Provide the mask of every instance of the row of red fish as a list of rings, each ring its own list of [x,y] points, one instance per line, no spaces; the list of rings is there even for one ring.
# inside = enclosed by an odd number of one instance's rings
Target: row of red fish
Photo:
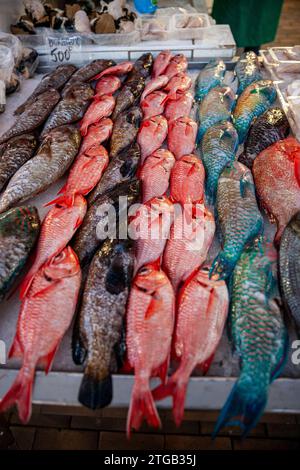
[[[153,70],[153,79],[146,85],[141,102],[144,118],[138,136],[138,142],[141,148],[142,159],[139,176],[142,182],[143,204],[132,220],[131,226],[140,235],[136,242],[135,276],[129,298],[127,312],[127,345],[128,361],[135,374],[135,379],[128,416],[127,431],[129,436],[132,428],[138,429],[144,417],[151,426],[161,426],[154,400],[173,395],[173,412],[175,421],[178,426],[183,418],[186,390],[190,375],[198,364],[206,372],[223,331],[228,309],[228,294],[225,282],[209,279],[207,267],[201,268],[206,259],[215,231],[214,217],[203,204],[205,171],[200,159],[192,153],[195,147],[197,124],[189,116],[194,101],[189,91],[191,80],[186,73],[187,61],[183,55],[172,56],[169,52],[161,52],[155,60]],[[171,356],[179,360],[179,367],[168,380],[167,375]],[[150,379],[157,376],[161,379],[161,385],[151,393]],[[166,139],[168,149],[161,148]]]

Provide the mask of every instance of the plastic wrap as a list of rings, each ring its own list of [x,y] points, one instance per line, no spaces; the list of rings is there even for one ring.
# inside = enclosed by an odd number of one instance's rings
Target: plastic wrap
[[[0,44],[0,80],[3,80],[6,85],[8,85],[10,81],[14,67],[14,58],[11,49],[10,49],[6,46]]]

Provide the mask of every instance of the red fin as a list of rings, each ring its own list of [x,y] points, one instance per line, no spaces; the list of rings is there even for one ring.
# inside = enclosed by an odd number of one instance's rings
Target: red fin
[[[88,131],[88,129],[89,125],[84,124],[86,125],[81,125],[80,128],[80,132],[83,137],[85,137],[87,135]]]
[[[295,169],[295,174],[299,187],[300,185],[300,152],[298,152],[296,156],[294,161]]]
[[[59,280],[54,280],[56,281],[52,281],[52,283],[48,286],[43,289],[42,289],[34,294],[32,298],[39,298],[44,296],[46,292],[50,292],[56,289],[56,285],[61,281]]]
[[[173,415],[176,426],[180,426],[184,415],[184,407],[187,388],[187,382],[180,381],[180,385],[177,380],[171,377],[166,385],[161,385],[155,389],[154,389],[152,393],[155,400],[160,400],[165,398],[171,395],[173,398]]]
[[[214,358],[214,352],[213,354],[203,362],[196,367],[199,367],[202,371],[205,376],[206,375],[209,369]]]
[[[164,362],[154,371],[152,375],[160,378],[162,383],[165,384],[166,382],[169,366],[170,359],[169,355]]]
[[[24,365],[20,370],[14,382],[9,390],[3,398],[0,403],[0,413],[5,411],[15,404],[17,405],[20,419],[24,424],[28,422],[30,418],[31,414],[31,403],[32,387],[34,375],[34,371],[33,369],[31,376],[28,372],[28,368],[25,376]]]
[[[149,305],[145,314],[144,319],[146,320],[150,319],[153,315],[157,313],[158,309],[158,302],[152,299]]]
[[[58,343],[56,346],[48,355],[44,357],[39,360],[39,365],[43,367],[44,367],[45,371],[46,376],[47,375],[51,368],[53,363],[54,358],[58,349],[60,344],[60,339]]]
[[[18,337],[18,335],[16,334],[13,342],[10,349],[8,356],[8,358],[21,358],[23,357],[23,353]]]
[[[149,387],[149,383],[145,384],[141,383],[137,378],[136,380],[133,389],[131,397],[131,401],[128,413],[127,422],[127,435],[129,439],[132,427],[137,430],[139,429],[141,425],[144,418],[150,426],[157,428],[161,427],[161,423],[153,398]]]
[[[29,272],[25,277],[20,287],[20,293],[19,295],[21,300],[26,296],[30,288],[34,277],[36,273],[33,273],[33,274]]]
[[[119,371],[121,373],[128,374],[134,371],[132,370],[134,369],[130,363],[128,358],[126,354],[122,367]]]
[[[58,194],[62,194],[66,192],[67,186],[68,183],[66,182],[63,186],[58,192]]]
[[[75,194],[65,194],[61,196],[59,196],[53,200],[47,203],[44,207],[47,207],[51,205],[62,205],[68,207],[72,207],[74,203]]]
[[[82,219],[80,218],[78,218],[75,224],[74,229],[75,230],[77,230],[80,226],[82,223]]]

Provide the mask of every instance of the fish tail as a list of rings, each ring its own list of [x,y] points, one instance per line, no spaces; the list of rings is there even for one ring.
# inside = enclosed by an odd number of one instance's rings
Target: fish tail
[[[184,379],[176,372],[169,380],[166,385],[162,384],[152,391],[154,400],[160,400],[165,398],[168,396],[172,396],[173,400],[173,415],[176,426],[180,427],[184,414],[184,408],[185,400],[187,389],[188,382]]]
[[[267,387],[262,380],[259,384],[256,380],[252,380],[250,376],[242,373],[241,376],[235,384],[222,410],[215,427],[213,434],[214,439],[224,426],[239,426],[242,431],[242,436],[246,437],[249,433],[256,425],[267,403]]]
[[[33,266],[25,277],[23,281],[20,286],[20,292],[19,296],[21,300],[25,298],[31,286],[33,280],[36,273],[36,270],[32,268],[35,266]]]
[[[113,395],[112,386],[112,379],[111,375],[101,379],[87,372],[85,372],[81,383],[78,398],[79,402],[83,405],[91,409],[96,409],[103,408],[107,406],[111,403]]]
[[[132,392],[130,405],[127,418],[127,436],[130,437],[131,429],[138,430],[140,427],[144,418],[145,418],[148,424],[153,427],[158,428],[162,425],[153,399],[149,385],[149,381],[135,379],[135,381]]]
[[[235,266],[235,262],[233,259],[229,259],[227,255],[223,252],[221,251],[217,256],[213,262],[209,274],[210,279],[214,276],[216,276],[218,280],[220,280],[227,279],[231,274]]]
[[[285,226],[281,225],[280,226],[279,224],[278,229],[275,235],[274,239],[274,243],[276,247],[279,247],[281,237],[282,237],[283,232],[285,228]]]
[[[31,406],[32,388],[34,376],[34,369],[29,372],[27,368],[22,367],[19,372],[14,382],[11,387],[3,398],[0,403],[0,412],[4,412],[15,404],[17,405],[18,410],[20,419],[24,424],[28,422],[31,416]]]
[[[51,205],[62,205],[68,207],[72,207],[74,203],[75,194],[64,194],[58,197],[45,204],[45,207],[47,207]]]
[[[88,124],[86,124],[83,122],[80,127],[80,132],[83,137],[85,137],[87,134],[88,128]]]

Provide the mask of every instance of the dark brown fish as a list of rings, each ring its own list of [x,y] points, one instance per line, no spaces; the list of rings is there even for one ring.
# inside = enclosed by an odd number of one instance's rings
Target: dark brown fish
[[[11,139],[0,147],[0,192],[4,186],[20,167],[33,156],[35,150],[37,146],[37,140],[33,134],[26,134],[18,136]]]
[[[136,80],[129,82],[125,82],[116,99],[116,103],[114,111],[112,115],[112,119],[115,120],[119,114],[127,109],[133,105],[137,102],[141,95],[144,89],[145,85],[145,79],[143,76],[139,76]]]
[[[79,392],[79,402],[92,409],[102,408],[110,404],[113,396],[111,373],[116,372],[116,356],[115,352],[121,339],[123,322],[126,308],[126,304],[132,278],[134,257],[133,245],[130,240],[117,241],[108,239],[104,243],[100,250],[95,254],[90,267],[83,295],[81,307],[79,314],[79,327],[76,331],[73,340],[73,354],[75,362],[82,362],[86,359],[84,375]]]
[[[110,143],[110,157],[113,158],[129,147],[129,146],[135,142],[138,131],[141,123],[142,117],[142,110],[138,107],[133,107],[119,114],[115,121],[111,138]]]
[[[63,126],[49,132],[39,148],[37,154],[23,165],[14,175],[9,182],[4,192],[0,198],[0,212],[5,211],[13,205],[26,200],[45,190],[65,173],[72,163],[74,158],[78,152],[81,138],[80,131],[73,126]]]
[[[105,238],[117,236],[121,225],[124,229],[123,221],[127,223],[127,210],[129,206],[139,201],[140,187],[140,181],[135,179],[117,186],[112,190],[100,197],[90,206],[84,219],[83,223],[75,235],[73,243],[73,247],[79,259],[82,268],[89,263],[97,250],[103,243]],[[127,197],[127,207],[124,200],[120,200],[119,197]],[[111,212],[107,212],[111,209]]]
[[[114,188],[118,185],[125,182],[129,181],[134,178],[140,159],[140,149],[139,145],[135,142],[130,148],[111,160],[105,172],[100,181],[96,187],[88,197],[88,203],[90,204],[94,203],[97,198],[103,195]]]
[[[129,82],[133,80],[134,81],[137,77],[138,76],[143,76],[146,80],[151,74],[152,69],[154,61],[153,56],[151,53],[145,53],[139,58],[134,63],[132,71],[129,73],[126,81]]]
[[[82,67],[76,71],[68,82],[63,90],[62,94],[63,98],[68,92],[70,88],[79,83],[87,82],[95,76],[103,71],[107,68],[115,65],[115,61],[109,60],[97,59]]]
[[[82,119],[89,102],[94,95],[94,92],[90,84],[83,83],[79,83],[71,87],[63,98],[58,104],[48,119],[41,134],[42,139],[51,129],[64,125],[75,123]]]
[[[25,110],[16,120],[13,126],[0,137],[0,144],[18,135],[25,134],[31,132],[41,126],[47,118],[60,99],[60,95],[59,92],[53,89],[50,89],[37,96],[34,102],[28,106]]]
[[[20,106],[15,110],[14,114],[17,115],[23,113],[26,107],[34,102],[36,97],[46,91],[50,89],[55,89],[59,91],[65,84],[74,73],[77,69],[77,67],[73,65],[69,64],[65,64],[58,66],[55,70],[44,76],[40,83],[29,98]]]

